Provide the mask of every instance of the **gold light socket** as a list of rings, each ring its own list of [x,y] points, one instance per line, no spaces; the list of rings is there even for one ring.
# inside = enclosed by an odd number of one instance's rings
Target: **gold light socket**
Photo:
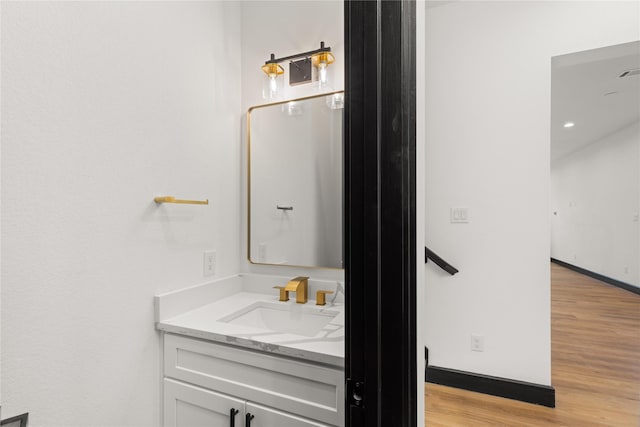
[[[268,64],[264,64],[261,68],[264,73],[269,76],[271,76],[275,75],[275,76],[284,74],[284,70],[283,67],[276,63],[266,63]]]
[[[312,55],[311,60],[312,58],[312,63],[315,67],[319,67],[320,63],[326,63],[327,65],[331,64],[336,60],[331,52],[323,52]]]

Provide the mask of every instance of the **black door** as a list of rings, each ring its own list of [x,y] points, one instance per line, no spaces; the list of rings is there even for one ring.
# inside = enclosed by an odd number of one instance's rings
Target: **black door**
[[[345,372],[347,383],[346,425],[350,427],[393,427],[416,426],[417,411],[416,316],[415,166],[415,2],[406,0],[376,1],[347,1],[345,5],[346,88],[345,127],[345,234],[346,302],[347,306]]]

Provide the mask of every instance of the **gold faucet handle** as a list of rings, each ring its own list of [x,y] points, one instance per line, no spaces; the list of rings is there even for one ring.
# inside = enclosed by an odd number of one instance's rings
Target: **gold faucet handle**
[[[322,306],[326,305],[326,294],[333,294],[334,292],[335,291],[322,290],[318,290],[316,294],[316,305],[318,305]]]
[[[288,301],[289,299],[289,293],[285,288],[284,286],[274,286],[273,288],[275,289],[279,289],[279,301]]]

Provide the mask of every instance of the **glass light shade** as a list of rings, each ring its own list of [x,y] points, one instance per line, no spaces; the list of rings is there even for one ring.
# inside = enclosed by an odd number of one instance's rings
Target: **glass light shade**
[[[283,78],[278,77],[284,74],[284,70],[278,63],[267,63],[260,68],[265,72],[265,77],[262,90],[263,98],[271,100],[276,99],[279,93],[282,93],[283,87]]]
[[[318,72],[317,76],[318,84],[318,88],[322,90],[327,88],[329,79],[328,78],[328,65],[334,62],[335,60],[334,56],[329,52],[322,52],[312,56],[312,64],[317,68]]]
[[[341,93],[337,93],[326,97],[326,103],[327,107],[333,110],[339,109],[343,109],[344,107],[344,94],[342,91]]]

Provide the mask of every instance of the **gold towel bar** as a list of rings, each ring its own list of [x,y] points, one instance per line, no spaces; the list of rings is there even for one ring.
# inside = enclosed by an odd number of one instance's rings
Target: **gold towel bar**
[[[165,203],[188,204],[194,204],[207,205],[209,204],[208,200],[201,201],[193,200],[179,200],[172,196],[158,196],[160,197],[155,197],[154,200],[157,203]]]

